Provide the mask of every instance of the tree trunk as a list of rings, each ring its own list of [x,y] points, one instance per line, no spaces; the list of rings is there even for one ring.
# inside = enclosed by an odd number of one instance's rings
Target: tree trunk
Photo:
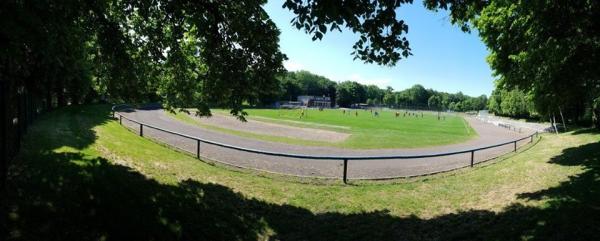
[[[5,80],[0,80],[0,142],[0,193],[4,196],[4,192],[7,174],[8,158],[9,158],[8,151],[7,143],[8,139],[7,128],[8,119],[7,112],[7,96],[9,91],[4,88],[9,88],[5,84]]]
[[[46,110],[48,110],[48,111],[52,109],[52,94],[51,90],[47,90],[46,95]]]
[[[593,124],[596,129],[600,129],[600,106],[596,106],[592,108],[593,117],[592,118]]]
[[[567,131],[567,127],[565,121],[562,111],[561,107],[559,107],[559,112],[562,120],[564,131],[565,129],[565,133]]]
[[[67,106],[67,101],[66,96],[63,90],[59,89],[58,88],[57,95],[57,103],[58,107],[63,107]]]
[[[556,134],[558,134],[558,130],[557,129],[555,120],[554,115],[554,113],[550,119],[550,122],[552,126],[555,131]]]

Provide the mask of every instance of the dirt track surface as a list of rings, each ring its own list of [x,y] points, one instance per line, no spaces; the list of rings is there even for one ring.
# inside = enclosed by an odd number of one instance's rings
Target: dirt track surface
[[[514,140],[532,133],[519,133],[511,131],[469,117],[465,118],[480,136],[472,140],[462,143],[442,146],[408,149],[374,149],[362,150],[327,147],[302,146],[261,141],[213,131],[179,121],[170,117],[160,108],[150,110],[137,110],[130,112],[120,112],[124,116],[150,125],[204,139],[236,146],[267,151],[308,155],[333,156],[371,156],[404,155],[422,155],[458,151],[493,145]],[[200,146],[201,158],[240,167],[296,176],[327,177],[341,177],[343,172],[343,160],[327,160],[305,159],[271,156],[234,150],[203,143]],[[348,178],[353,179],[372,179],[415,176],[445,171],[464,167],[470,165],[471,153],[448,156],[416,159],[355,160],[349,160],[348,165]],[[195,154],[197,149],[197,141],[188,139],[153,129],[149,127],[144,127],[144,136],[186,151]],[[512,151],[515,145],[510,144],[499,147],[475,152],[474,158],[476,164]],[[140,126],[124,119],[122,124],[137,132]],[[529,143],[529,139],[517,142],[517,147]]]
[[[204,124],[211,125],[234,130],[248,132],[257,134],[261,134],[307,140],[311,140],[325,142],[341,142],[348,138],[351,134],[312,128],[304,128],[272,123],[258,121],[249,119],[247,122],[242,122],[231,116],[226,116],[216,113],[211,118],[191,116],[191,117]]]

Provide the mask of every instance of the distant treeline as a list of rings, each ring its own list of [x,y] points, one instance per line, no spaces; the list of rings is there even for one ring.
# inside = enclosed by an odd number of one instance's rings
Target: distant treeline
[[[420,85],[415,85],[405,90],[397,91],[390,87],[382,89],[375,85],[364,85],[354,81],[346,81],[339,83],[333,81],[325,77],[314,74],[307,71],[298,71],[294,72],[288,72],[279,77],[280,83],[280,87],[279,91],[263,95],[256,104],[268,105],[276,101],[295,101],[297,96],[301,95],[324,96],[329,96],[332,100],[332,106],[336,104],[342,107],[349,107],[353,104],[363,103],[373,106],[383,106],[395,108],[413,108],[439,110],[443,110],[466,111],[486,109],[488,98],[484,95],[477,97],[471,97],[459,92],[454,94],[436,91],[431,89],[426,89]]]

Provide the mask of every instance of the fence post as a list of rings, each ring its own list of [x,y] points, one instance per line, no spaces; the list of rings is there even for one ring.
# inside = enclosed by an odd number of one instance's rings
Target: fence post
[[[532,143],[534,138],[534,135],[531,135],[530,143]]]
[[[122,117],[119,113],[119,124],[122,125]]]
[[[472,150],[471,153],[471,158],[470,167],[473,167],[474,165],[474,152],[476,151]]]
[[[140,124],[139,135],[143,137],[143,124],[140,123],[139,126]]]
[[[201,141],[199,140],[197,140],[197,158],[200,159],[200,147]]]
[[[347,184],[347,167],[348,159],[344,159],[343,166],[343,183],[346,184]]]
[[[514,141],[514,152],[518,151],[517,150],[517,141]]]

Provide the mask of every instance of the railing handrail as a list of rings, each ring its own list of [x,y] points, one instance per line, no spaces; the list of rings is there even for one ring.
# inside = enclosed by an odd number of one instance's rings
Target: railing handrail
[[[275,152],[249,148],[241,147],[214,141],[208,140],[158,127],[126,117],[115,111],[120,117],[132,122],[154,129],[190,139],[226,148],[247,152],[266,155],[305,159],[337,160],[371,160],[394,159],[415,159],[435,157],[448,156],[474,152],[493,148],[510,144],[515,144],[520,141],[530,138],[539,133],[537,132],[522,138],[488,146],[451,152],[446,152],[421,155],[397,155],[375,156],[332,156],[310,155],[295,154],[291,153]]]
[[[114,112],[118,112],[117,108],[120,107],[124,107],[126,106],[131,108],[131,105],[127,104],[119,104],[117,105],[113,105],[111,108],[112,111]]]

